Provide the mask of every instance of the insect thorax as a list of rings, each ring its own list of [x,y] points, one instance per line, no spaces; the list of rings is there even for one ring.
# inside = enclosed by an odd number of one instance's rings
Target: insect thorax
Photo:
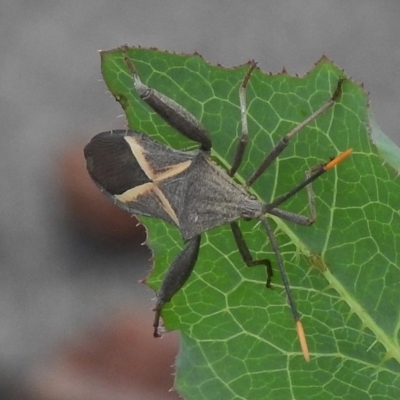
[[[181,210],[179,212],[180,230],[185,241],[196,235],[218,226],[243,218],[256,218],[262,213],[262,205],[229,177],[227,173],[212,162],[208,154],[200,151],[193,161],[188,171],[186,179],[185,195]]]

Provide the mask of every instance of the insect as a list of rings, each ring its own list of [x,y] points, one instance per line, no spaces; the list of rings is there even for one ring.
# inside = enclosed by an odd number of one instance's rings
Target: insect
[[[246,104],[246,88],[257,63],[251,60],[249,69],[240,86],[239,92],[241,131],[237,142],[235,155],[230,169],[226,171],[214,163],[211,158],[212,141],[208,133],[198,120],[178,103],[142,82],[132,62],[124,52],[125,62],[133,77],[133,86],[143,101],[147,104],[171,126],[184,136],[199,144],[196,151],[180,151],[158,143],[142,133],[126,130],[117,130],[100,133],[92,138],[84,150],[88,172],[98,187],[114,201],[116,205],[132,214],[149,216],[165,220],[179,229],[186,247],[172,262],[156,295],[154,327],[154,337],[160,336],[159,326],[162,309],[182,287],[190,276],[198,257],[202,233],[224,224],[230,224],[234,239],[244,263],[248,266],[264,265],[267,272],[266,286],[271,287],[272,267],[268,259],[253,259],[237,221],[242,218],[259,220],[273,249],[294,319],[304,357],[309,361],[309,353],[302,324],[296,307],[277,242],[266,216],[270,214],[295,224],[310,225],[317,219],[311,182],[336,165],[352,153],[351,148],[327,162],[316,166],[306,173],[306,178],[291,190],[269,203],[264,203],[250,194],[248,190],[287,146],[292,138],[307,125],[335,104],[340,95],[343,80],[339,79],[333,95],[317,110],[283,137],[255,170],[242,187],[233,178],[244,158],[248,135]],[[303,188],[307,189],[310,212],[310,217],[283,210],[278,207]]]

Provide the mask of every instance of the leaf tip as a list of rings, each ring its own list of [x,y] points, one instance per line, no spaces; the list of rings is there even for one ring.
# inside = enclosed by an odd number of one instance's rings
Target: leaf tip
[[[193,54],[193,56],[199,57],[200,59],[204,60],[204,58],[198,51],[194,51]]]
[[[313,64],[318,65],[324,63],[328,63],[333,64],[332,60],[324,53],[322,55],[317,62],[316,62]]]

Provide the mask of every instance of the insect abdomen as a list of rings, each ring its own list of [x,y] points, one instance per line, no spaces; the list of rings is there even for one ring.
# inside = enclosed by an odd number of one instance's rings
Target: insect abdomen
[[[94,136],[84,150],[84,154],[87,162],[87,168],[91,178],[107,192],[112,195],[122,194],[128,190],[150,182],[152,182],[140,166],[137,160],[133,154],[129,145],[125,139],[125,135],[120,134],[121,131],[104,132]]]
[[[132,131],[117,130],[96,135],[86,147],[84,151],[87,162],[87,167],[90,175],[96,184],[102,188],[116,203],[119,207],[133,214],[149,216],[162,219],[175,225],[179,226],[179,219],[178,214],[181,207],[182,195],[185,181],[184,177],[190,165],[195,154],[191,152],[183,152],[164,146],[142,134]]]

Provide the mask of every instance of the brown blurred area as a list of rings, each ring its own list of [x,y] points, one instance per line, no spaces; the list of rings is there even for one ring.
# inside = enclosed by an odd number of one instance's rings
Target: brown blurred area
[[[66,343],[57,348],[45,362],[40,363],[31,370],[26,381],[27,394],[39,400],[97,400],[164,399],[178,399],[178,394],[173,390],[174,372],[173,366],[178,350],[177,334],[172,333],[160,340],[153,338],[152,331],[152,311],[138,315],[132,311],[123,313],[121,309],[103,320],[93,324]],[[110,248],[127,248],[140,245],[146,240],[145,228],[132,216],[115,207],[95,186],[86,172],[85,160],[82,156],[83,144],[64,152],[59,159],[58,179],[60,192],[64,202],[69,229]]]
[[[49,360],[33,369],[27,380],[27,388],[31,397],[43,400],[105,400],[162,399],[171,400],[179,398],[177,392],[172,389],[173,385],[174,372],[173,365],[177,350],[177,335],[173,334],[168,335],[161,340],[155,340],[149,333],[148,327],[144,322],[150,323],[150,319],[142,316],[131,317],[123,314],[114,318],[101,326],[94,326],[74,343],[61,347]]]
[[[375,1],[332,2],[327,0],[289,0],[282,2],[183,1],[164,2],[159,0],[139,1],[74,0],[70,1],[5,1],[0,3],[0,183],[0,399],[31,400],[173,399],[178,397],[176,392],[170,392],[174,376],[173,364],[178,350],[177,335],[169,334],[160,341],[152,338],[153,292],[138,281],[146,276],[151,267],[151,253],[143,244],[145,232],[134,218],[113,208],[94,186],[86,174],[82,148],[95,133],[126,127],[123,112],[101,81],[99,49],[110,49],[126,43],[189,53],[197,51],[211,62],[230,66],[242,64],[253,57],[264,71],[280,72],[283,66],[291,73],[305,74],[324,53],[371,92],[371,103],[378,124],[396,143],[400,144],[399,124],[400,81],[398,77],[400,24],[400,4],[397,0]]]

